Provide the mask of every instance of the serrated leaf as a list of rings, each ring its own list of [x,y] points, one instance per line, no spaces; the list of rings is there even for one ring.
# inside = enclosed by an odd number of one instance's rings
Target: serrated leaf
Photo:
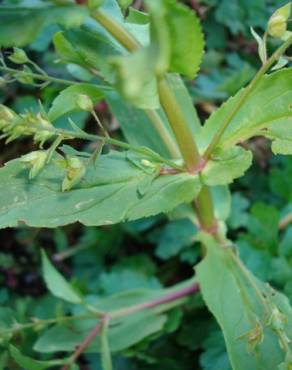
[[[207,256],[196,268],[197,276],[204,299],[209,309],[217,320],[223,332],[230,360],[233,368],[237,370],[263,369],[268,370],[275,370],[285,359],[286,354],[279,344],[279,334],[273,321],[273,312],[279,312],[284,316],[277,316],[281,322],[283,333],[288,339],[292,337],[292,310],[286,297],[276,292],[270,287],[256,279],[238,260],[231,248],[223,248],[211,237],[204,234],[200,237],[207,249]],[[232,301],[232,309],[229,308]]]
[[[56,165],[53,160],[40,175],[31,182],[28,178],[28,172],[19,160],[10,161],[0,171],[0,227],[16,226],[21,222],[37,227],[54,227],[79,221],[86,225],[100,225],[116,223],[127,220],[132,220],[157,214],[163,212],[167,212],[184,202],[188,202],[195,198],[200,189],[200,182],[198,176],[185,173],[158,176],[152,183],[146,194],[142,198],[137,189],[147,176],[152,176],[128,161],[126,153],[111,152],[107,155],[100,156],[95,166],[88,167],[84,177],[75,188],[67,192],[61,192],[61,185],[65,174],[63,169]]]
[[[5,6],[0,6],[0,45],[5,47],[14,46],[23,46],[35,40],[38,35],[45,26],[56,23],[62,25],[66,28],[80,26],[83,22],[87,14],[87,10],[85,7],[70,5],[66,6],[45,5],[37,7],[27,7]]]
[[[82,298],[80,296],[70,285],[60,273],[56,269],[51,263],[48,258],[45,252],[42,250],[42,261],[43,277],[46,283],[46,285],[50,292],[55,296],[71,303],[78,304],[82,302]]]
[[[195,77],[202,59],[204,46],[204,40],[199,20],[195,13],[183,4],[179,4],[174,0],[148,0],[146,4],[149,8],[152,25],[152,42],[158,44],[160,49],[160,54],[158,64],[158,70],[160,74],[167,70],[182,74],[191,79]]]
[[[75,111],[81,111],[81,110],[78,104],[78,95],[80,94],[88,96],[95,105],[97,103],[105,97],[101,89],[97,86],[91,84],[81,83],[74,85],[70,86],[62,91],[54,100],[50,109],[48,113],[49,120],[54,121],[63,115]]]
[[[251,165],[252,161],[252,154],[250,151],[246,150],[238,146],[236,146],[227,150],[223,150],[219,148],[216,149],[205,167],[202,172],[202,178],[205,184],[212,186],[219,185],[223,185],[231,183],[235,179],[242,176],[245,172]]]
[[[235,144],[248,139],[256,135],[268,136],[271,133],[266,131],[272,127],[274,131],[273,136],[279,127],[288,130],[292,133],[292,110],[291,108],[292,94],[291,86],[292,82],[292,67],[275,72],[270,75],[265,75],[258,84],[254,91],[251,92],[220,139],[218,146],[224,149],[229,148]],[[202,150],[205,149],[219,127],[234,108],[243,93],[241,89],[235,96],[231,98],[213,113],[203,128],[202,143]]]
[[[10,346],[10,353],[16,363],[24,369],[35,370],[43,370],[60,365],[66,364],[66,360],[61,360],[41,361],[35,360],[29,357],[22,354],[15,346],[11,345]]]

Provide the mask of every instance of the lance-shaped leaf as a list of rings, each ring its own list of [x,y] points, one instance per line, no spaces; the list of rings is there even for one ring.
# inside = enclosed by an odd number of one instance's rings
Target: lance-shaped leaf
[[[47,4],[42,6],[34,7],[0,6],[0,46],[8,47],[11,46],[22,46],[28,44],[34,40],[46,25],[55,24],[55,23],[60,24],[66,28],[80,26],[83,22],[87,14],[87,10],[85,7],[72,5],[64,6],[49,5]]]
[[[33,180],[28,180],[28,172],[19,159],[8,162],[0,171],[0,195],[0,227],[13,227],[22,222],[34,227],[54,227],[79,221],[86,225],[102,225],[116,223],[127,220],[132,220],[157,214],[161,212],[167,212],[182,203],[189,202],[196,197],[200,189],[200,182],[198,176],[182,173],[171,175],[162,175],[151,173],[148,167],[138,166],[128,159],[129,153],[112,152],[99,158],[95,166],[89,166],[85,176],[71,191],[61,192],[61,185],[65,175],[64,169],[60,168],[53,160],[40,175]]]
[[[237,370],[263,369],[267,370],[288,369],[292,364],[289,359],[290,340],[292,339],[292,310],[286,297],[279,293],[275,292],[272,288],[256,279],[241,263],[233,248],[220,246],[211,236],[201,235],[201,239],[207,249],[207,254],[203,261],[196,268],[197,276],[203,297],[209,309],[217,320],[223,332],[232,367]]]
[[[286,126],[287,131],[292,125],[292,110],[291,106],[292,98],[292,68],[284,69],[263,77],[255,89],[250,93],[245,101],[220,139],[218,146],[224,149],[231,147],[235,144],[257,135],[265,135],[267,128],[273,127],[273,136],[277,137],[277,128],[281,129]],[[224,122],[234,108],[243,93],[242,89],[235,96],[231,98],[216,111],[211,116],[207,121],[203,129],[202,146],[204,150],[216,132]]]

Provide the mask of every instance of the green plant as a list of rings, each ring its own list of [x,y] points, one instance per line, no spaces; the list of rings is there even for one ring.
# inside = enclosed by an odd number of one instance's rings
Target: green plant
[[[0,125],[7,142],[23,136],[32,136],[40,149],[9,162],[0,171],[0,227],[15,227],[21,222],[33,227],[56,227],[79,221],[85,225],[107,225],[173,211],[192,219],[194,238],[202,243],[203,260],[197,265],[195,277],[173,288],[156,290],[144,289],[118,294],[105,299],[91,299],[76,291],[54,268],[44,252],[42,256],[44,280],[53,295],[74,305],[70,315],[62,314],[54,318],[22,324],[14,322],[13,313],[7,310],[1,323],[2,347],[9,347],[10,354],[20,366],[29,369],[43,369],[55,366],[74,369],[76,360],[85,351],[100,351],[103,369],[112,369],[110,352],[124,351],[145,338],[167,329],[168,312],[185,303],[199,287],[206,305],[216,318],[223,332],[231,364],[234,369],[288,369],[292,366],[290,338],[292,334],[291,311],[287,298],[259,280],[243,265],[232,242],[226,236],[224,201],[218,194],[218,186],[225,187],[245,172],[251,164],[252,154],[239,144],[257,135],[272,139],[272,148],[275,154],[291,154],[291,92],[292,72],[290,68],[281,69],[290,61],[284,54],[292,42],[291,32],[287,30],[291,4],[282,7],[270,18],[267,29],[262,38],[252,30],[257,42],[262,66],[249,85],[230,99],[201,126],[189,95],[179,74],[191,79],[196,76],[203,55],[204,43],[199,21],[194,13],[186,7],[171,0],[145,1],[148,14],[130,8],[125,17],[116,1],[91,1],[84,5],[44,3],[42,7],[0,7],[1,30],[0,41],[2,46],[15,46],[9,61],[22,65],[23,69],[11,68],[2,57],[1,69],[5,74],[5,82],[15,79],[22,83],[45,86],[52,83],[68,86],[57,96],[48,112],[41,104],[39,114],[31,112],[17,113],[5,106],[1,106]],[[32,61],[20,47],[34,40],[36,31],[55,21],[69,29],[54,34],[54,45],[63,63],[74,66],[74,74],[81,82],[53,78]],[[18,333],[32,328],[42,332],[33,348],[40,353],[68,352],[73,354],[59,360],[34,360],[22,354],[16,346]],[[105,98],[119,120],[128,143],[111,138],[94,110],[94,105]],[[60,117],[74,111],[86,111],[93,115],[102,135],[89,134],[71,120],[68,129],[56,128],[53,123]],[[76,138],[99,143],[93,153],[80,152],[62,143]],[[278,45],[276,51],[268,56],[267,43],[270,35]],[[21,18],[22,28],[15,27]],[[271,68],[279,70],[266,75]],[[114,151],[114,146],[125,151]]]

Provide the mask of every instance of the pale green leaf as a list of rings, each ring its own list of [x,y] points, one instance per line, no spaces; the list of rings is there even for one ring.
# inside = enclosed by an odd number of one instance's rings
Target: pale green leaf
[[[102,90],[97,86],[91,84],[81,83],[79,84],[73,85],[65,89],[55,98],[49,111],[48,116],[51,121],[54,121],[63,115],[75,111],[79,111],[81,110],[78,104],[79,94],[88,96],[95,105],[97,103],[104,98]]]
[[[202,172],[202,178],[204,183],[210,186],[230,184],[235,179],[242,176],[245,172],[251,165],[252,161],[252,154],[250,151],[246,150],[238,146],[236,146],[227,150],[222,150],[221,148],[217,148],[213,153],[210,159],[207,163]]]
[[[280,364],[284,362],[286,355],[285,351],[280,346],[279,342],[281,336],[291,340],[292,336],[292,310],[286,297],[276,292],[266,284],[260,282],[243,266],[232,247],[221,247],[212,237],[205,234],[200,237],[207,249],[207,254],[203,261],[196,267],[197,277],[203,297],[209,309],[217,320],[223,332],[229,356],[233,369],[240,370],[260,369],[273,370],[277,369]]]
[[[167,212],[184,202],[190,202],[198,193],[200,189],[199,176],[182,173],[174,175],[160,175],[154,179],[144,196],[139,195],[138,188],[149,176],[153,178],[153,174],[143,170],[129,161],[126,153],[111,152],[107,155],[100,156],[95,166],[89,166],[83,179],[71,190],[67,192],[62,192],[61,187],[65,174],[64,170],[55,164],[54,160],[33,180],[28,180],[28,171],[19,160],[8,162],[0,171],[0,227],[16,226],[22,222],[34,227],[54,227],[79,221],[86,225],[100,225],[116,223],[127,220],[132,220],[157,214],[161,212]]]
[[[44,251],[42,251],[42,259],[43,277],[50,292],[55,296],[69,302],[76,304],[81,303],[82,299],[79,294],[75,291],[65,279],[55,268],[51,263],[48,258]]]
[[[224,149],[230,148],[235,144],[243,141],[257,135],[266,135],[268,130],[272,127],[275,131],[279,125],[292,133],[292,109],[291,105],[292,97],[292,68],[287,68],[264,76],[253,91],[249,94],[247,98],[220,139],[218,146]],[[217,131],[224,122],[234,108],[243,93],[241,89],[235,96],[231,98],[213,113],[203,128],[203,133],[201,141],[201,149],[204,150],[210,142]]]
[[[251,26],[251,32],[256,41],[258,45],[258,54],[262,63],[265,63],[267,59],[267,55],[266,46],[265,40],[259,36],[255,30]]]
[[[80,26],[83,22],[87,14],[87,10],[85,7],[70,5],[66,6],[44,5],[37,7],[27,7],[5,6],[0,6],[0,46],[8,47],[9,46],[22,46],[34,41],[43,28],[50,24],[56,23],[62,25],[66,28]]]

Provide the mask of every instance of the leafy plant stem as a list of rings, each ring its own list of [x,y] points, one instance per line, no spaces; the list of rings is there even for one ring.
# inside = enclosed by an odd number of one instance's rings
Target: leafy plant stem
[[[183,113],[165,77],[161,77],[158,82],[158,91],[161,103],[175,135],[178,145],[188,171],[192,173],[198,171],[202,163],[202,160],[195,141],[186,121]],[[133,52],[141,46],[137,40],[126,30],[113,19],[109,16],[100,10],[94,10],[91,15],[97,21],[118,41],[129,51]],[[199,221],[203,229],[207,231],[217,225],[217,222],[214,215],[214,208],[212,198],[209,190],[205,186],[196,200],[196,208]],[[216,234],[216,230],[213,234]]]
[[[114,311],[109,313],[110,318],[116,318],[126,316],[143,310],[148,309],[178,300],[198,292],[199,288],[198,284],[191,280],[191,284],[184,287],[159,298],[136,305],[131,306],[126,308]]]
[[[90,345],[97,335],[101,332],[103,325],[103,320],[97,324],[90,332],[74,353],[70,360],[70,363],[67,364],[62,367],[62,370],[68,370],[70,367],[70,365],[74,364],[81,355]]]
[[[112,368],[110,353],[108,346],[107,336],[107,332],[109,324],[111,319],[127,316],[141,311],[163,305],[174,301],[178,301],[185,297],[198,292],[199,288],[198,284],[194,283],[194,281],[192,278],[191,284],[184,287],[176,291],[162,297],[140,304],[131,306],[127,308],[107,313],[105,313],[103,317],[99,323],[93,328],[73,354],[71,358],[70,363],[63,366],[62,370],[68,370],[71,364],[75,363],[81,355],[90,345],[97,335],[101,333],[101,338],[103,353],[103,368],[106,370],[111,370]]]
[[[290,36],[272,55],[262,66],[247,87],[242,92],[234,107],[230,113],[226,117],[224,121],[214,136],[206,150],[203,156],[205,160],[208,160],[213,151],[216,147],[225,131],[228,127],[237,113],[240,109],[247,98],[254,90],[261,79],[264,75],[269,69],[279,58],[288,48],[292,43],[292,36]]]
[[[0,71],[8,73],[12,75],[19,74],[19,73],[37,80],[44,81],[66,85],[70,86],[78,83],[77,81],[62,79],[43,74],[39,74],[31,72],[23,71],[3,66],[0,66]]]
[[[210,234],[213,234],[218,240],[218,228],[217,221],[214,216],[214,213],[212,197],[210,190],[207,186],[203,186],[197,198],[193,203],[195,208],[197,212],[200,223],[204,230]]]
[[[151,158],[155,161],[158,161],[163,163],[182,172],[184,169],[179,165],[172,161],[162,157],[160,155],[145,147],[139,146],[134,146],[129,144],[112,138],[100,136],[98,135],[88,134],[80,130],[79,132],[74,132],[69,130],[57,129],[51,130],[57,135],[63,136],[65,140],[66,139],[73,139],[77,138],[92,141],[101,141],[108,144],[123,148],[124,149],[133,151]],[[49,129],[45,128],[43,129],[49,132]]]
[[[101,10],[93,10],[90,15],[99,23],[122,45],[130,52],[134,51],[141,46],[139,42],[121,25],[115,20],[107,14]]]

